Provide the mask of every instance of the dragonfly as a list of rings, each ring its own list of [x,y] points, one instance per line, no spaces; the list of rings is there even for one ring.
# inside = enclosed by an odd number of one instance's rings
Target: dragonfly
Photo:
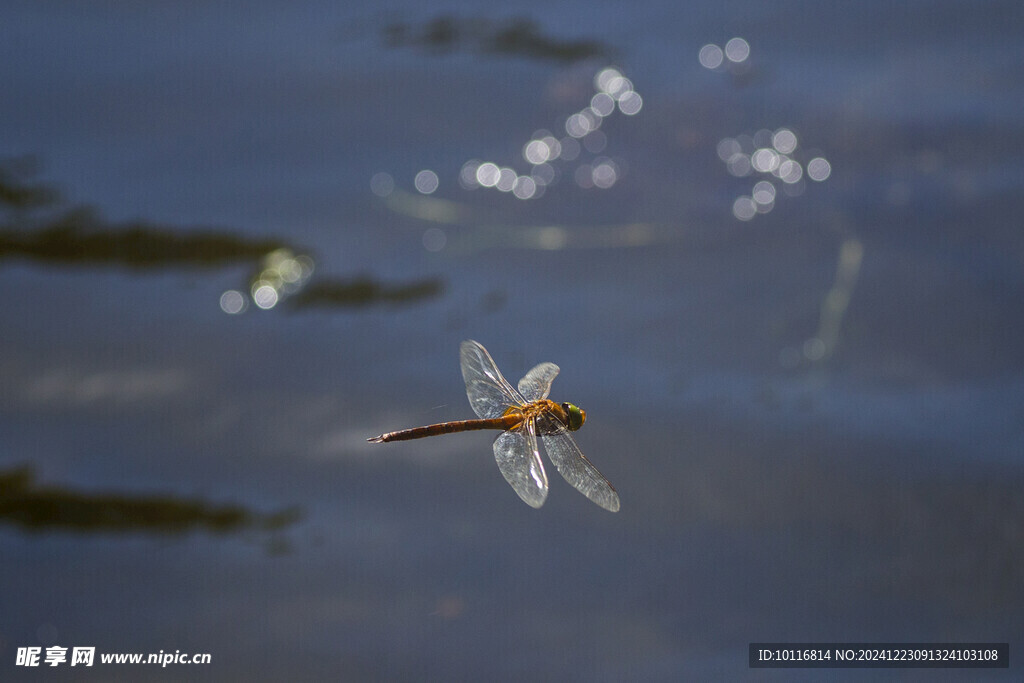
[[[460,362],[469,402],[478,419],[448,422],[385,433],[367,440],[373,443],[400,441],[474,430],[503,430],[493,441],[493,451],[499,470],[521,499],[533,508],[540,508],[545,502],[549,488],[547,475],[539,454],[538,440],[543,444],[549,458],[564,479],[589,499],[604,509],[615,512],[620,509],[619,497],[613,486],[584,455],[570,433],[578,430],[586,421],[586,412],[571,403],[557,403],[547,398],[553,381],[561,369],[553,363],[547,362],[536,365],[518,382],[518,390],[512,387],[502,375],[487,350],[478,341],[466,340],[460,346]]]

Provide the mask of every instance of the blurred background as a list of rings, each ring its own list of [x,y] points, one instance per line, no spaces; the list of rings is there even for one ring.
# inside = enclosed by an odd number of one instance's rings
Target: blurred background
[[[1024,624],[1024,270],[1024,55],[1019,2],[870,2],[432,3],[147,3],[8,0],[0,10],[0,402],[0,649],[5,680],[28,673],[14,665],[17,647],[95,646],[98,652],[210,652],[210,666],[68,668],[76,679],[556,680],[800,679],[801,671],[748,670],[750,641],[1006,641],[1018,653]],[[458,365],[458,343],[470,337],[483,343],[512,383],[541,360],[561,365],[551,398],[580,404],[589,416],[576,441],[621,494],[620,513],[601,511],[554,474],[545,508],[527,508],[498,473],[485,432],[374,446],[364,440],[381,432],[471,416]],[[958,671],[881,670],[857,678],[962,679]]]

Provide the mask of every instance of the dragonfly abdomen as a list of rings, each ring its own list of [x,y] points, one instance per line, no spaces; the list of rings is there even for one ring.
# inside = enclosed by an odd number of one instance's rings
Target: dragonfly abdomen
[[[511,414],[499,418],[455,421],[435,424],[387,433],[368,439],[368,441],[376,443],[416,439],[439,435],[465,431],[495,429],[500,430],[512,429],[522,422],[523,418],[522,414]]]

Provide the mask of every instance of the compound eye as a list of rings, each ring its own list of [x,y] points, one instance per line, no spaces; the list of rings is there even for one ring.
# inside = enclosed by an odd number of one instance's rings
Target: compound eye
[[[568,420],[567,428],[571,431],[576,431],[582,426],[585,421],[585,412],[573,404],[569,403],[563,403],[561,408],[566,412]]]

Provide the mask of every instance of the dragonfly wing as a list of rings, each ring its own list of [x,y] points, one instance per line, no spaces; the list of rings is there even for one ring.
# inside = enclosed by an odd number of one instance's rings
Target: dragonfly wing
[[[494,454],[499,468],[504,477],[523,501],[535,508],[539,508],[544,504],[548,491],[548,479],[539,455],[537,438],[533,419],[515,429],[505,431],[496,438],[493,445]]]
[[[554,418],[542,416],[541,438],[548,456],[564,479],[593,502],[605,509],[614,512],[618,511],[620,507],[619,497],[611,484],[583,454],[566,428]]]
[[[510,406],[519,406],[526,403],[503,377],[485,348],[475,341],[467,340],[460,345],[460,363],[468,397],[472,408],[478,417],[486,419],[501,417]]]
[[[547,398],[552,382],[559,372],[559,367],[553,363],[545,362],[534,367],[519,381],[518,386],[519,393],[524,397],[527,402]]]

